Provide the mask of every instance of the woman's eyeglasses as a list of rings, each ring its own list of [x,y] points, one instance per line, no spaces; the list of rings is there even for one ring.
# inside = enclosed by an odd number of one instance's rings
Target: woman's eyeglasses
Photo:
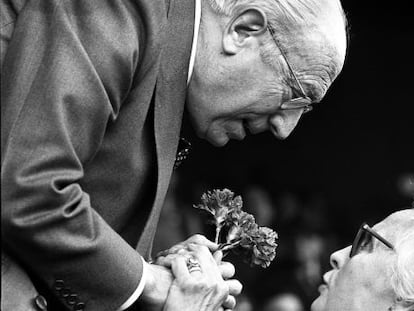
[[[375,238],[392,250],[394,250],[394,246],[388,241],[374,230],[367,224],[363,223],[358,231],[351,248],[350,257],[351,258],[356,255],[369,246],[372,246],[372,239]]]

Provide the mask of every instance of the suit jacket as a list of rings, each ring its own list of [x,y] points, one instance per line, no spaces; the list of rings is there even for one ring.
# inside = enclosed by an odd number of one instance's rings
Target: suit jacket
[[[191,49],[194,14],[194,0],[173,0],[169,3],[162,0],[77,0],[73,1],[51,0],[4,1],[1,6],[10,9],[11,19],[2,26],[2,31],[12,25],[14,30],[1,39],[7,41],[7,50],[2,52],[1,119],[2,125],[1,142],[2,240],[4,246],[62,303],[72,310],[115,310],[130,296],[137,286],[142,274],[142,262],[140,256],[149,257],[157,223],[172,171],[178,142],[185,97],[188,66]]]

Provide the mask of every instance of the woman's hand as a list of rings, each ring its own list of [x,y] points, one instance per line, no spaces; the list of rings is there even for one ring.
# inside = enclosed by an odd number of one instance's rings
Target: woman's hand
[[[221,310],[223,304],[229,296],[229,287],[223,278],[220,270],[215,259],[208,248],[204,246],[193,244],[189,244],[187,248],[189,252],[184,256],[175,256],[171,261],[171,267],[175,279],[172,284],[165,304],[164,311],[192,311],[196,310],[203,311],[210,311]],[[188,254],[196,264],[192,268],[188,266]]]

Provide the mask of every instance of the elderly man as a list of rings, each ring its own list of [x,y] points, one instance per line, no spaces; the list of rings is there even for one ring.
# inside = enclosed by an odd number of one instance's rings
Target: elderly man
[[[412,208],[394,213],[381,222],[371,228],[366,224],[362,225],[354,241],[353,245],[340,250],[331,255],[332,270],[325,274],[323,278],[326,284],[320,286],[320,296],[313,302],[311,311],[410,311],[414,310],[414,209]]]
[[[157,265],[147,263],[161,208],[171,176],[178,145],[184,106],[198,135],[220,147],[231,139],[243,139],[247,132],[256,133],[268,130],[281,140],[288,136],[304,113],[312,109],[312,104],[320,101],[342,68],[346,49],[345,19],[338,0],[255,1],[215,0],[137,0],[115,1],[104,0],[72,1],[1,0],[1,49],[2,178],[2,241],[11,262],[17,261],[47,298],[41,296],[33,297],[33,287],[26,296],[16,288],[22,288],[23,277],[10,277],[8,285],[17,284],[13,295],[5,298],[24,303],[22,297],[31,298],[39,309],[58,305],[77,310],[124,310],[134,304],[138,308],[162,309],[173,277],[170,271]],[[228,297],[222,307],[231,309],[241,286],[234,280],[227,280]],[[214,252],[218,245],[196,236],[187,242],[202,244]],[[229,264],[221,268],[224,278],[231,278],[234,272]]]

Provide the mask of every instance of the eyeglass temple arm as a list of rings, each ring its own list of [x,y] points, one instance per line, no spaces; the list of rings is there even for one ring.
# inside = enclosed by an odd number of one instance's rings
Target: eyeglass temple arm
[[[272,37],[272,38],[278,47],[288,67],[294,78],[302,93],[302,97],[303,95],[306,99],[308,97],[304,91],[304,90],[293,69],[287,59],[287,57],[285,53],[281,47],[281,45],[279,41],[275,36],[273,28],[272,28],[269,23],[267,26]]]
[[[369,232],[373,235],[384,244],[389,248],[393,250],[395,249],[393,245],[388,241],[385,239],[375,231],[373,229],[372,230],[368,224],[364,224],[363,227],[365,230]]]

